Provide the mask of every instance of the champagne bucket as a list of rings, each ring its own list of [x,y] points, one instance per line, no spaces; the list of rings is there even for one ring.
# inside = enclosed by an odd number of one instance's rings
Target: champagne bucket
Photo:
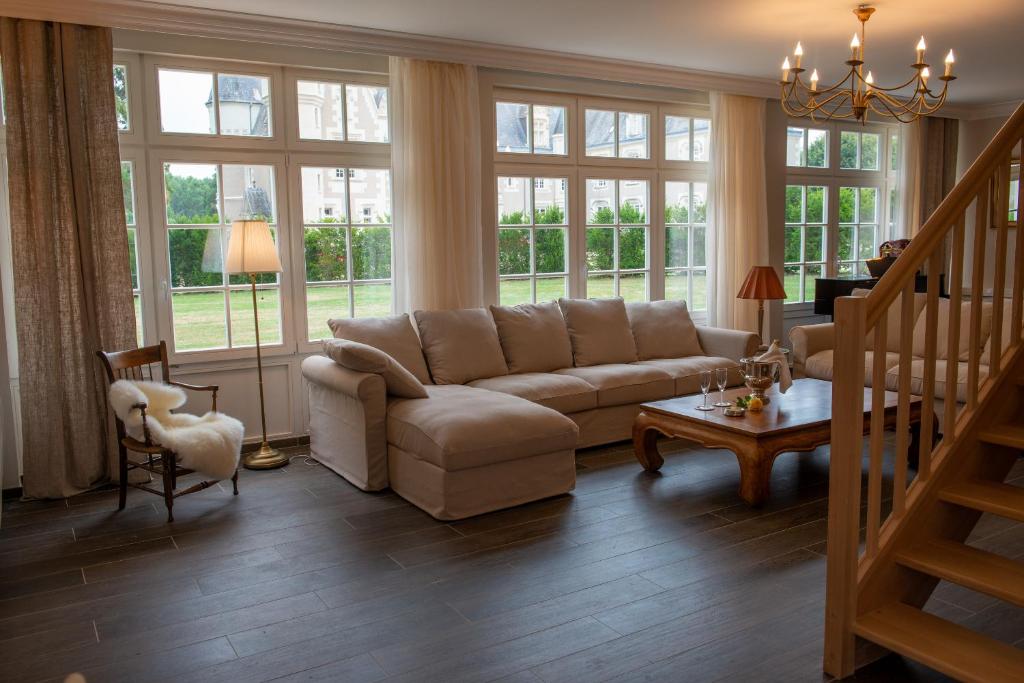
[[[740,368],[744,376],[745,384],[751,391],[751,396],[759,398],[766,405],[770,402],[765,393],[778,379],[779,370],[777,361],[761,361],[752,357],[740,358]]]

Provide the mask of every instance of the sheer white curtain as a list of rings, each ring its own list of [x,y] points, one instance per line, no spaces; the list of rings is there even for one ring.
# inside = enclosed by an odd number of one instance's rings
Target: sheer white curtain
[[[477,70],[474,66],[392,57],[390,63],[392,109],[395,121],[392,145],[395,206],[395,307],[397,311],[436,310],[483,306],[480,186],[481,141]]]
[[[914,236],[920,227],[920,218],[922,211],[922,200],[921,183],[922,165],[921,130],[920,121],[900,125],[900,153],[898,177],[898,212],[894,235],[889,235],[889,239],[910,238]]]
[[[712,92],[711,97],[712,121],[712,144],[710,186],[709,235],[714,267],[709,283],[709,321],[712,325],[736,329],[755,330],[757,326],[757,302],[736,300],[740,286],[752,266],[769,264],[765,159],[765,99]]]

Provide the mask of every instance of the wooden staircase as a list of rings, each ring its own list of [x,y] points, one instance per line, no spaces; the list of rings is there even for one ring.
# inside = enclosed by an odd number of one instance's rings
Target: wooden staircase
[[[1024,452],[1024,228],[1011,231],[1008,219],[1010,160],[1015,146],[1024,144],[1024,106],[1020,107],[918,233],[909,247],[866,298],[844,298],[836,301],[836,316],[824,669],[838,679],[891,650],[962,681],[1024,681],[1024,651],[923,610],[936,585],[947,581],[1024,609],[1024,562],[998,554],[998,548],[973,548],[967,540],[982,515],[993,515],[1024,524],[1024,487],[1005,482],[1007,475]],[[867,458],[857,408],[863,402],[866,337],[879,349],[891,343],[887,326],[891,307],[900,312],[897,433],[895,453],[885,453],[881,419],[873,419]],[[926,270],[929,284],[923,316],[928,329],[921,382],[911,383],[912,339],[915,273]],[[907,453],[911,390],[936,412],[925,410],[917,470],[910,468]],[[949,349],[960,349],[961,326],[966,332],[967,359],[937,367],[937,338],[944,335]],[[936,401],[936,384],[953,387],[966,363],[966,403]],[[950,284],[949,323],[939,328],[939,272],[946,272]],[[868,364],[875,379],[885,378],[885,354],[876,354]],[[884,489],[891,485],[891,508],[883,516]],[[885,384],[876,381],[871,391],[879,401]],[[984,334],[983,320],[991,314],[992,335]],[[861,518],[863,489],[867,498],[867,520]],[[1018,206],[1024,206],[1024,184],[1019,184]],[[941,437],[932,435],[932,426],[942,422]],[[960,324],[961,309],[968,318]],[[969,235],[972,249],[964,249]],[[1008,249],[1011,233],[1016,243]]]

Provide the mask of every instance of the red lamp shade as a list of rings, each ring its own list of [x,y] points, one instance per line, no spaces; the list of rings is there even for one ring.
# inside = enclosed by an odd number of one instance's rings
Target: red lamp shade
[[[769,266],[752,266],[736,298],[743,299],[766,300],[785,299],[787,295],[773,267]]]

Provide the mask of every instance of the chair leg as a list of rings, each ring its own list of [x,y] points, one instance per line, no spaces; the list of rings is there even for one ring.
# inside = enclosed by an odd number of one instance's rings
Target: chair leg
[[[119,510],[125,509],[126,505],[126,499],[128,484],[128,469],[127,452],[126,448],[122,445],[119,450]]]
[[[165,504],[168,512],[168,523],[173,522],[173,504],[174,484],[175,474],[174,470],[176,466],[174,455],[165,452],[163,456],[164,461],[163,480]]]
[[[232,478],[233,488],[233,495],[238,495],[238,470],[237,467]]]

